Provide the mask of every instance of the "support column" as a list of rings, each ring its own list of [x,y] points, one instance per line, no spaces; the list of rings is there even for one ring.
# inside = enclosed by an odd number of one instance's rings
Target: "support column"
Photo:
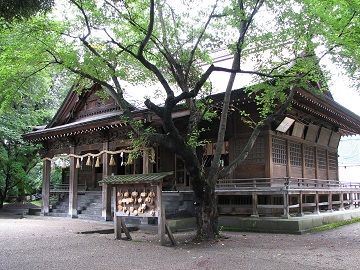
[[[344,207],[344,195],[343,197],[344,193],[342,192],[341,191],[339,195],[340,197],[340,210],[345,210]]]
[[[289,195],[287,191],[285,191],[283,195],[283,218],[288,218],[290,217],[289,208]]]
[[[299,209],[298,216],[304,216],[303,207],[303,194],[300,190],[299,195]]]
[[[159,210],[158,217],[158,233],[160,240],[161,245],[165,245],[165,221],[166,223],[165,214],[165,205],[162,204],[162,183],[159,183],[157,186],[157,202],[160,212]]]
[[[69,187],[69,206],[68,215],[73,218],[77,218],[77,214],[78,196],[77,192],[78,190],[78,173],[76,167],[76,160],[75,158],[71,156],[70,159],[70,166]],[[70,154],[75,154],[75,148],[74,146],[70,146]]]
[[[332,193],[331,191],[328,195],[328,210],[332,212],[333,210],[332,211],[333,206],[332,199]]]
[[[352,192],[349,193],[350,199],[350,205],[349,209],[354,209],[355,208],[354,201],[354,193]]]
[[[258,197],[256,192],[253,192],[252,195],[252,213],[251,217],[259,217],[258,210]]]
[[[42,207],[41,211],[42,215],[49,215],[50,203],[50,179],[51,165],[51,161],[47,159],[44,159],[43,162],[43,173],[42,192]]]
[[[315,212],[316,214],[320,214],[319,200],[319,196],[318,192],[316,192],[315,197]]]
[[[111,220],[111,187],[107,184],[102,184],[102,217],[107,221]],[[111,169],[109,165],[109,157],[107,153],[103,153],[103,172],[102,177],[104,178],[110,174]],[[108,150],[108,142],[104,142],[103,145],[103,150]]]

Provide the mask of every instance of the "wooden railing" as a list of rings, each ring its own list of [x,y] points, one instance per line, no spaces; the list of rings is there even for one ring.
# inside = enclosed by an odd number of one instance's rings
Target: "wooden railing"
[[[57,184],[55,185],[50,185],[50,192],[55,193],[59,193],[63,192],[64,193],[69,192],[69,184]],[[87,190],[87,186],[82,184],[83,185],[78,185],[77,188],[78,192],[82,192]]]
[[[360,183],[342,182],[335,180],[310,179],[306,178],[293,178],[283,177],[281,178],[259,178],[237,179],[221,179],[217,181],[216,189],[221,190],[236,190],[259,189],[275,188],[286,189],[329,189],[350,188],[348,189],[360,188]]]

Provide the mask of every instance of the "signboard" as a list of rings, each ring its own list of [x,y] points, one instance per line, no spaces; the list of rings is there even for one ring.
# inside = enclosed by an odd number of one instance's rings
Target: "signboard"
[[[284,119],[276,129],[276,131],[279,131],[284,133],[287,132],[287,131],[295,121],[294,119],[287,117],[284,118]]]

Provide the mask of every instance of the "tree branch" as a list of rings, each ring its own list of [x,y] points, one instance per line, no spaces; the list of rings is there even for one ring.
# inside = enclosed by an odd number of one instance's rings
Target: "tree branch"
[[[239,166],[246,158],[253,147],[257,138],[261,131],[264,126],[268,125],[276,118],[283,115],[291,103],[293,99],[295,92],[295,87],[291,85],[290,90],[288,96],[286,100],[280,107],[276,112],[270,115],[264,120],[258,123],[254,129],[246,145],[238,156],[226,167],[221,170],[220,169],[219,175],[218,173],[219,178],[223,178],[227,176],[235,170],[235,168]]]

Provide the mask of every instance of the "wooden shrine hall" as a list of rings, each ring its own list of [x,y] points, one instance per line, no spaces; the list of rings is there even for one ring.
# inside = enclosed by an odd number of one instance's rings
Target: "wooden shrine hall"
[[[360,205],[360,185],[339,182],[337,156],[337,149],[341,136],[360,134],[360,117],[335,102],[329,93],[317,94],[301,88],[297,88],[290,108],[282,117],[263,129],[247,158],[227,179],[219,179],[217,188],[219,211],[220,215],[257,216],[290,216],[354,208]],[[122,112],[111,98],[103,100],[97,94],[101,86],[95,85],[79,94],[71,90],[51,122],[24,135],[25,140],[42,144],[43,170],[43,199],[42,214],[47,215],[51,209],[49,198],[52,191],[50,175],[52,164],[56,159],[69,164],[63,169],[62,180],[63,189],[58,190],[68,195],[68,215],[75,218],[78,214],[78,196],[79,192],[97,191],[102,193],[102,217],[107,220],[111,220],[111,190],[105,183],[99,184],[106,176],[117,175],[146,174],[165,172],[174,172],[163,179],[163,196],[185,193],[191,194],[191,180],[182,161],[176,154],[159,147],[143,150],[143,156],[133,160],[129,160],[130,141],[128,135],[130,128],[121,118]],[[222,153],[222,165],[227,166],[243,148],[252,130],[243,120],[240,110],[246,110],[255,121],[258,117],[255,101],[240,89],[232,91],[227,131]],[[202,136],[210,142],[204,149],[204,167],[209,166],[213,153],[217,130],[217,120],[201,124],[208,130]],[[160,120],[149,110],[135,108],[132,112],[135,118],[160,130],[161,126]],[[180,131],[190,111],[180,105],[172,116]],[[175,216],[178,211],[191,212],[191,202],[185,207],[181,198],[172,207],[166,206],[167,216],[172,210]],[[213,99],[213,103],[221,105],[223,92],[207,97]]]

